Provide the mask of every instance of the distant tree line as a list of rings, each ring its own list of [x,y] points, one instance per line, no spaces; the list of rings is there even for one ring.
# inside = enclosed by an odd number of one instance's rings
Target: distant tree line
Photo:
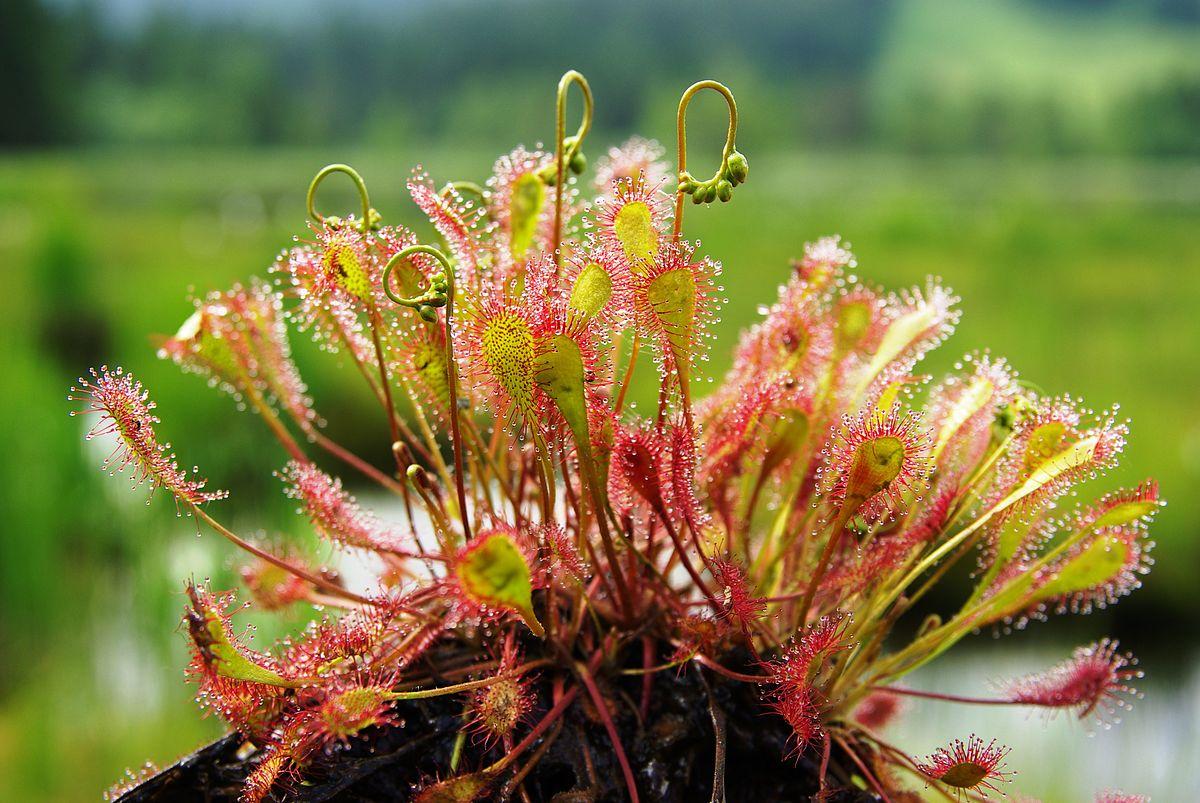
[[[1000,151],[1050,153],[1109,151],[1153,155],[1200,154],[1200,65],[1166,73],[1108,100],[1103,121],[1080,125],[1074,108],[1059,95],[1012,91],[1003,85],[971,88],[899,87],[892,103],[879,103],[880,61],[900,3],[883,0],[741,1],[732,3],[525,0],[503,3],[444,0],[377,17],[358,5],[296,24],[282,3],[278,26],[227,16],[187,16],[160,10],[133,26],[112,26],[99,0],[45,6],[37,0],[5,0],[0,36],[5,116],[0,117],[0,145],[123,144],[263,145],[370,144],[447,139],[466,145],[544,139],[556,72],[573,66],[587,73],[604,108],[597,126],[615,133],[638,128],[669,135],[678,90],[699,76],[721,76],[759,113],[747,118],[744,138],[760,146],[850,146],[934,152]],[[1193,0],[1142,0],[1150,14],[1189,27],[1200,21],[1200,4]],[[1038,5],[1082,11],[1082,0],[1037,0]],[[1090,4],[1101,11],[1120,0]]]

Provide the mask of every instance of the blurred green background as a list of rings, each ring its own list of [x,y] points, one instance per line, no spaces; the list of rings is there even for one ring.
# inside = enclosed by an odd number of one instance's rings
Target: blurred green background
[[[1119,401],[1134,425],[1126,460],[1106,485],[1158,478],[1170,503],[1156,525],[1158,565],[1144,589],[1110,611],[1038,625],[1002,641],[976,637],[958,660],[913,681],[980,693],[991,673],[1041,664],[1108,632],[1143,656],[1148,697],[1123,727],[1088,740],[1082,726],[1057,721],[1034,737],[1021,715],[1008,714],[1019,789],[1047,800],[1075,800],[1107,783],[1182,801],[1195,792],[1179,762],[1200,754],[1196,576],[1200,557],[1200,7],[1196,0],[928,0],[738,3],[411,0],[403,3],[120,0],[6,0],[0,14],[0,258],[8,284],[0,294],[3,540],[0,544],[0,800],[92,800],[129,765],[170,761],[220,729],[198,717],[181,676],[185,650],[178,627],[181,581],[191,575],[231,586],[236,556],[159,497],[152,503],[96,470],[103,455],[84,446],[64,395],[73,378],[95,363],[120,363],[140,375],[160,403],[164,436],[234,498],[221,505],[237,530],[299,542],[303,531],[270,472],[285,460],[251,415],[154,357],[148,334],[173,332],[190,310],[186,297],[265,272],[274,254],[304,230],[303,193],[312,174],[327,161],[348,161],[362,171],[385,218],[419,223],[402,183],[418,161],[438,179],[484,179],[497,153],[552,137],[554,84],[564,68],[580,68],[596,91],[597,124],[585,148],[592,160],[634,131],[670,143],[678,93],[698,77],[718,77],[734,89],[744,116],[738,145],[751,158],[751,177],[730,205],[688,212],[688,228],[725,266],[727,296],[711,373],[720,376],[736,333],[772,295],[804,241],[837,232],[854,244],[863,277],[897,287],[939,274],[963,296],[964,323],[929,366],[942,371],[967,350],[990,347],[1049,393],[1071,391],[1098,407]],[[296,342],[298,358],[334,435],[383,462],[386,430],[347,372],[306,342]],[[911,715],[904,744],[915,753],[977,727],[971,710]],[[701,102],[690,116],[694,162],[712,164],[725,126],[719,103]],[[301,626],[294,620],[260,622],[259,638]]]

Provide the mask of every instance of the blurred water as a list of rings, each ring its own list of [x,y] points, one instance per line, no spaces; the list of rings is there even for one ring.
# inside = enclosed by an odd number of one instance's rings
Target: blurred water
[[[1013,707],[961,705],[913,698],[904,717],[891,728],[892,742],[921,757],[956,738],[965,739],[972,732],[1011,746],[1007,767],[1018,772],[1005,793],[1029,795],[1047,803],[1091,801],[1097,791],[1109,788],[1149,795],[1158,803],[1200,800],[1200,654],[1181,651],[1179,664],[1168,665],[1160,658],[1142,666],[1148,676],[1136,684],[1144,693],[1111,729],[1063,716],[1047,720],[1039,713]],[[1002,680],[1045,669],[1063,659],[1066,652],[1016,648],[999,641],[952,654],[906,677],[904,684],[916,689],[989,697],[989,680]]]

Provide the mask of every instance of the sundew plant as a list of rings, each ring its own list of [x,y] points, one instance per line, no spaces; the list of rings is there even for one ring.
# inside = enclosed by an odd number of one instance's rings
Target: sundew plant
[[[712,80],[688,87],[678,106],[677,169],[662,164],[663,147],[639,138],[606,152],[589,184],[583,146],[594,112],[588,81],[571,71],[559,81],[553,151],[517,149],[499,158],[487,182],[437,182],[418,168],[407,182],[412,199],[433,225],[425,236],[391,223],[371,205],[363,178],[346,164],[321,169],[308,190],[309,226],[259,279],[204,297],[159,354],[235,397],[279,440],[281,486],[322,540],[367,557],[377,576],[355,587],[295,550],[280,555],[229,530],[218,511],[238,500],[180,465],[156,432],[160,419],[146,389],[122,368],[100,367],[78,381],[69,398],[95,422],[88,436],[115,444],[104,468],[173,495],[179,509],[246,551],[245,603],[265,610],[311,605],[313,624],[270,650],[254,649],[235,622],[236,594],[189,582],[183,618],[198,701],[242,736],[243,800],[285,799],[375,739],[410,728],[419,711],[451,712],[447,749],[426,749],[413,800],[541,799],[537,762],[584,731],[601,734],[579,764],[605,763],[620,797],[658,800],[653,746],[662,696],[690,694],[708,729],[704,782],[714,801],[737,796],[726,761],[735,714],[786,735],[761,765],[811,766],[814,789],[787,799],[840,790],[897,802],[927,794],[980,800],[1010,787],[1020,753],[969,732],[928,757],[915,757],[882,735],[908,699],[1039,708],[1108,724],[1135,695],[1136,661],[1108,640],[1078,648],[1059,665],[967,698],[907,687],[904,678],[969,635],[1107,605],[1136,587],[1150,564],[1147,525],[1161,503],[1153,481],[1075,507],[1075,487],[1116,465],[1128,432],[1114,410],[1094,412],[1072,397],[1046,397],[1028,388],[1002,357],[970,353],[940,380],[920,373],[920,359],[949,336],[958,318],[955,295],[938,283],[890,293],[858,278],[854,256],[836,236],[810,243],[780,276],[778,296],[736,344],[732,368],[705,398],[698,393],[722,293],[720,265],[683,234],[686,205],[729,201],[750,170],[735,142],[739,112],[728,88]],[[337,414],[311,398],[288,348],[292,333],[312,337],[379,401],[378,429],[395,460],[375,466],[324,435],[324,420]],[[700,179],[688,171],[684,120],[690,103],[707,90],[727,102],[729,127],[716,174]],[[357,187],[362,211],[345,217],[318,212],[317,189],[335,174]],[[956,609],[925,617],[920,602],[957,567],[974,585]],[[643,413],[626,402],[636,366],[657,368],[658,403]],[[391,498],[389,522],[351,497],[341,476],[378,486],[369,499]],[[566,99],[573,89],[583,94],[584,122],[567,136]],[[1141,800],[1109,791],[1099,800]]]

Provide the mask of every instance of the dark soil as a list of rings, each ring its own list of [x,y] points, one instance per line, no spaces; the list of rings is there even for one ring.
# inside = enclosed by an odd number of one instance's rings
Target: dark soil
[[[786,757],[789,752],[787,725],[765,710],[753,685],[728,682],[693,668],[678,676],[667,671],[656,676],[649,719],[640,727],[629,703],[614,705],[617,725],[635,772],[641,800],[692,803],[724,799],[733,802],[809,801],[817,792],[818,756]],[[306,769],[304,780],[276,789],[276,801],[406,801],[431,778],[445,777],[456,731],[461,727],[461,700],[436,699],[406,703],[396,707],[401,726],[377,730],[355,741],[349,748],[317,760]],[[605,730],[588,701],[571,706],[559,737],[523,782],[531,802],[602,803],[627,800],[627,793]],[[235,801],[255,758],[240,761],[236,756],[244,740],[235,733],[207,746],[151,778],[121,798],[126,803],[178,803]],[[856,789],[841,789],[823,798],[838,803],[869,803],[878,798]],[[637,700],[639,681],[603,690],[617,699]],[[723,753],[724,798],[713,792],[719,753]],[[835,789],[844,782],[835,751],[828,782]],[[501,780],[487,799],[504,800],[508,797]],[[487,754],[485,764],[499,757],[500,747]],[[724,736],[719,741],[714,726],[714,712]]]

